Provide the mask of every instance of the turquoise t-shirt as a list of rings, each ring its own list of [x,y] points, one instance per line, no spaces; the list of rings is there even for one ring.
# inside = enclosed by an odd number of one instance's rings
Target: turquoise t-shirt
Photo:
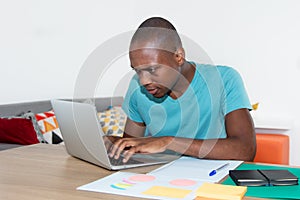
[[[147,92],[145,88],[139,84],[139,80],[137,75],[133,76],[123,103],[123,108],[128,117],[133,121],[138,122],[142,122],[146,124],[146,128],[145,137],[150,135],[155,137],[166,136],[171,136],[201,139],[226,138],[225,121],[225,115],[235,110],[243,108],[251,109],[251,105],[242,80],[238,72],[231,67],[223,66],[218,66],[198,64],[194,63],[196,66],[195,74],[190,85],[183,95],[177,99],[173,99],[167,95],[162,98],[156,98]]]

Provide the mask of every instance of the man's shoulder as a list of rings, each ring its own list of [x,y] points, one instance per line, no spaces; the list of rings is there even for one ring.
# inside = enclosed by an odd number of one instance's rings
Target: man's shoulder
[[[209,64],[195,63],[198,70],[199,69],[205,70],[216,69],[220,71],[220,72],[235,71],[235,69],[230,66],[224,65],[219,65]]]
[[[196,62],[196,67],[197,69],[200,73],[201,75],[201,72],[209,72],[214,71],[219,73],[223,78],[226,77],[230,77],[234,76],[239,75],[238,71],[232,67],[231,66],[223,65],[205,64],[197,64]]]
[[[207,73],[216,72],[222,76],[223,77],[234,76],[238,74],[237,70],[229,66],[225,65],[221,65],[205,64],[200,64],[196,63],[196,67],[197,71],[201,74],[201,72],[203,73]]]

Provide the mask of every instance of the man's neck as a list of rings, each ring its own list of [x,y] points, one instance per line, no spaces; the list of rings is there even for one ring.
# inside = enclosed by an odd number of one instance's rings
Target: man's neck
[[[185,91],[186,91],[193,79],[195,72],[195,66],[194,65],[186,61],[185,62],[181,67],[181,73],[179,76],[178,80],[173,87],[169,94],[170,97],[174,99],[176,99],[183,95]]]

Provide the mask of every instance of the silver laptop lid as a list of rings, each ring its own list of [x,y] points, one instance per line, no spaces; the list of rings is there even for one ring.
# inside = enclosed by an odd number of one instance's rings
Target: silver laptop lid
[[[95,107],[90,104],[78,103],[69,101],[59,100],[52,100],[51,103],[57,119],[59,127],[63,137],[66,149],[69,154],[73,156],[106,168],[110,169],[110,163],[108,159],[105,146],[103,142],[101,128],[98,122],[98,118],[95,111]]]

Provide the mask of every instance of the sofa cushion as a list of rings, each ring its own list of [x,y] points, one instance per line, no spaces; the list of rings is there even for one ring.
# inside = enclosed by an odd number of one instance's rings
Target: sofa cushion
[[[35,134],[35,138],[39,141],[37,142],[45,143],[44,137],[43,136],[38,126],[34,113],[30,112],[26,112],[15,116],[9,116],[0,118],[1,120],[1,128],[2,126],[0,137],[3,139],[6,138],[6,141],[8,138],[12,139],[13,138],[15,139],[7,141],[6,142],[7,143],[12,143],[21,144],[25,143],[28,144],[28,140],[30,144],[32,144],[33,140],[31,141],[30,139],[32,135],[31,134],[31,128],[32,126]],[[28,139],[25,138],[26,134],[30,134],[28,135]],[[22,130],[25,132],[21,133],[18,132]],[[25,137],[23,139],[19,138],[21,137]],[[19,119],[24,119],[22,120],[17,120]],[[4,142],[2,140],[0,142]],[[12,121],[7,121],[10,120]],[[14,124],[17,123],[19,124]]]
[[[125,125],[126,121],[126,115],[124,111],[122,110],[121,106],[109,106],[107,110],[100,112],[98,112],[98,115],[102,129],[105,134],[115,136],[122,137],[123,135]]]
[[[36,119],[43,136],[47,143],[52,144],[63,144],[63,139],[57,122],[56,117],[53,110],[45,112],[35,114]]]
[[[39,143],[35,130],[32,123],[30,119],[22,118],[0,118],[0,142],[6,143],[10,143],[26,145]]]

